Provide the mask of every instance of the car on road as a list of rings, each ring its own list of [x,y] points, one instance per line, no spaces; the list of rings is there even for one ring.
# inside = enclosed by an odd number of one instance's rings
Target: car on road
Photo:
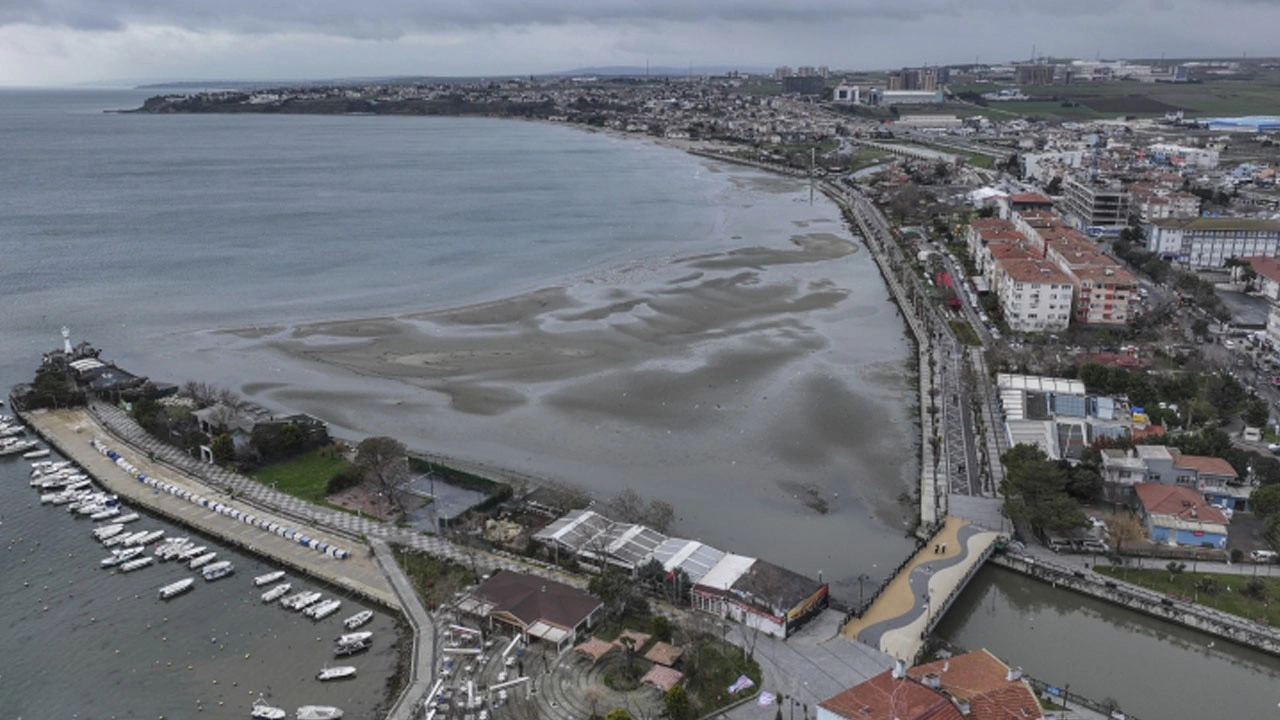
[[[1256,563],[1273,563],[1276,561],[1277,555],[1276,551],[1266,550],[1253,550],[1250,554],[1251,560]]]
[[[1236,345],[1234,340],[1227,339],[1223,341],[1223,345],[1228,349],[1234,349]]]
[[[1280,443],[1268,443],[1267,447],[1270,452],[1274,453],[1280,453]]]

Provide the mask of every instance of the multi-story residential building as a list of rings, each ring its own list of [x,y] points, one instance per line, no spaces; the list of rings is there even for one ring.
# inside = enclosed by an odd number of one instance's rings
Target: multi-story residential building
[[[1064,184],[1064,199],[1062,208],[1066,216],[1077,229],[1093,234],[1115,234],[1128,225],[1131,212],[1131,197],[1121,183],[1090,180],[1068,175]]]
[[[1046,242],[1046,256],[1071,277],[1074,285],[1073,319],[1077,322],[1098,325],[1125,325],[1132,319],[1131,303],[1138,289],[1138,280],[1115,260],[1101,251],[1097,246],[1078,233],[1070,231]]]
[[[1199,218],[1156,220],[1144,226],[1148,250],[1195,268],[1221,268],[1227,259],[1254,256],[1275,257],[1280,254],[1280,221],[1253,218],[1223,217]]]
[[[1006,322],[1012,330],[1023,332],[1040,332],[1064,330],[1070,322],[1073,288],[1071,278],[1051,262],[1037,258],[1011,258],[996,262],[997,286],[1001,309]]]
[[[1134,184],[1130,189],[1134,211],[1141,222],[1146,223],[1161,219],[1197,217],[1200,213],[1201,199],[1193,194],[1157,186]]]
[[[1202,148],[1160,143],[1151,145],[1147,149],[1148,153],[1155,158],[1164,160],[1175,166],[1188,166],[1203,169],[1211,169],[1217,167],[1219,160],[1219,152],[1211,148]]]

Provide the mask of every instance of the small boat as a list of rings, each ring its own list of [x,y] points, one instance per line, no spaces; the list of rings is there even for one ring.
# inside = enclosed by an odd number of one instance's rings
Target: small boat
[[[353,666],[343,666],[329,667],[325,666],[317,675],[317,679],[321,681],[327,681],[347,678],[356,676],[357,668]]]
[[[89,516],[92,521],[99,521],[111,518],[120,515],[120,511],[118,507],[107,507]]]
[[[124,527],[121,523],[115,523],[99,526],[92,531],[93,536],[100,541],[118,534],[123,531]]]
[[[169,599],[189,590],[194,586],[194,579],[188,577],[161,587],[158,592],[160,599]]]
[[[298,708],[295,716],[296,720],[337,720],[343,717],[343,711],[337,707],[331,706],[307,705]]]
[[[101,541],[104,547],[113,547],[117,545],[123,545],[125,540],[130,536],[127,534],[122,532],[106,538]]]
[[[180,552],[176,557],[177,560],[182,561],[189,561],[194,558],[201,555],[207,551],[207,546],[194,546]]]
[[[120,536],[121,538],[120,543],[126,545],[133,545],[138,544],[137,541],[147,534],[147,531],[140,531]]]
[[[331,598],[307,608],[303,613],[316,620],[322,620],[335,612],[340,608],[342,604],[340,600]]]
[[[260,698],[254,701],[251,717],[255,720],[284,720],[287,716],[287,712],[281,708],[273,707]]]
[[[217,552],[209,552],[191,559],[188,564],[191,569],[196,569],[213,561],[217,556]]]
[[[358,641],[356,642],[339,644],[334,651],[334,655],[338,657],[353,655],[367,650],[371,647],[371,643],[367,641]]]
[[[362,631],[345,634],[340,636],[335,640],[338,645],[355,643],[356,642],[369,642],[374,634],[369,631]]]
[[[373,612],[369,610],[364,610],[344,620],[344,625],[348,630],[353,630],[369,622],[373,617]]]
[[[263,593],[261,597],[262,602],[267,603],[272,602],[278,599],[288,592],[291,588],[291,584],[286,582],[275,586]]]
[[[158,540],[165,535],[165,530],[155,530],[145,534],[138,543],[142,545],[148,545]]]
[[[50,456],[50,450],[46,448],[42,449],[34,450],[23,453],[23,457],[27,459],[34,459],[46,457]]]
[[[228,576],[234,572],[234,565],[228,561],[220,561],[208,565],[202,569],[202,573],[206,581],[213,581]]]
[[[291,609],[299,612],[303,611],[308,607],[320,601],[323,596],[320,592],[311,591],[303,594],[293,605]]]
[[[123,550],[113,551],[112,555],[100,561],[100,566],[104,568],[114,567],[115,566],[131,560],[142,553],[142,548],[130,548]]]
[[[161,560],[169,560],[175,558],[186,550],[194,547],[194,543],[182,538],[179,542],[168,542],[160,544],[155,552],[156,557]]]
[[[150,556],[143,556],[136,559],[123,563],[120,567],[121,572],[129,572],[149,566],[155,562],[155,558]]]
[[[254,585],[259,587],[267,585],[277,581],[285,576],[285,571],[279,570],[254,577]]]
[[[123,524],[133,522],[142,518],[138,513],[129,513],[116,519],[116,522]]]

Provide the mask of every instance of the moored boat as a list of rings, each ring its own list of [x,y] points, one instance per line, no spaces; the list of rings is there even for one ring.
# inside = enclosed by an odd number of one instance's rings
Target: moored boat
[[[149,566],[155,562],[155,558],[150,556],[144,556],[131,560],[120,565],[120,571],[125,572],[129,572]]]
[[[358,642],[369,642],[374,634],[369,631],[361,631],[344,634],[335,639],[338,645],[347,644]]]
[[[367,609],[361,611],[350,617],[344,620],[344,625],[348,630],[353,630],[369,622],[373,617],[373,612]]]
[[[250,717],[256,720],[284,720],[287,716],[287,712],[281,708],[273,707],[260,698],[254,702]]]
[[[334,651],[335,656],[341,657],[356,654],[368,650],[371,645],[369,641],[358,641],[356,642],[339,644]]]
[[[116,523],[99,526],[92,531],[93,536],[100,541],[118,534],[123,531],[124,526],[118,522]]]
[[[321,620],[337,611],[341,605],[341,600],[332,598],[316,604],[304,610],[304,614],[316,620]]]
[[[321,681],[327,681],[355,677],[358,668],[352,666],[341,666],[329,667],[325,666],[317,675],[317,679]]]
[[[120,515],[120,511],[118,507],[107,507],[94,513],[89,516],[90,520],[99,521],[109,519]]]
[[[335,706],[305,705],[298,708],[295,716],[296,720],[337,720],[343,717],[343,711]]]
[[[133,559],[142,553],[142,548],[130,548],[123,550],[113,551],[112,555],[100,561],[100,566],[104,568],[108,568],[120,565]]]
[[[191,569],[196,569],[213,561],[217,556],[217,552],[209,552],[191,559],[188,564]]]
[[[160,599],[169,599],[189,590],[194,586],[194,579],[188,577],[161,587],[158,592]]]
[[[203,554],[208,550],[207,546],[199,545],[185,549],[176,556],[176,559],[180,561],[188,561]]]
[[[259,587],[267,585],[277,581],[284,577],[286,573],[282,570],[278,570],[254,577],[254,585]]]
[[[206,581],[213,581],[228,576],[234,572],[234,565],[229,561],[219,561],[206,566],[202,570],[202,575]]]
[[[263,593],[261,597],[262,602],[267,603],[277,600],[288,592],[291,588],[291,584],[286,582],[275,586]]]
[[[48,457],[51,451],[45,447],[41,449],[33,450],[23,453],[23,457],[27,459],[34,459]]]
[[[141,516],[137,513],[132,512],[116,518],[115,522],[123,524],[133,522],[141,519]]]

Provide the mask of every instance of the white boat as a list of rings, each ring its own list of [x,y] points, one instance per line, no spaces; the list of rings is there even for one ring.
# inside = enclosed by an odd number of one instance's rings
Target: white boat
[[[355,677],[358,668],[352,666],[343,666],[329,667],[325,666],[317,675],[317,679],[321,681],[327,681]]]
[[[260,698],[255,700],[251,715],[254,720],[284,720],[287,716],[287,712],[283,709],[271,706]]]
[[[295,716],[296,720],[337,720],[343,717],[343,711],[335,706],[305,705],[298,708]]]
[[[130,548],[125,550],[113,551],[112,555],[100,561],[100,566],[104,568],[113,567],[129,561],[136,557],[142,553],[142,548]]]
[[[194,547],[194,543],[192,543],[185,538],[167,541],[159,544],[154,554],[159,560],[169,560],[175,558],[180,554],[186,550]]]
[[[129,513],[116,519],[116,522],[123,524],[133,522],[142,518],[138,513]]]
[[[254,577],[254,585],[259,587],[278,581],[286,575],[285,571],[279,570]]]
[[[348,630],[353,630],[369,622],[373,617],[373,612],[369,610],[363,610],[344,620],[344,625]]]
[[[304,590],[284,598],[280,601],[282,606],[288,609],[300,610],[308,604],[313,603],[321,598],[321,593],[317,592]]]
[[[188,548],[179,553],[176,557],[177,560],[182,561],[189,561],[194,558],[201,555],[207,551],[207,546],[203,546],[201,545]]]
[[[340,600],[331,598],[307,608],[303,613],[316,620],[324,619],[338,610],[342,604]]]
[[[129,536],[128,534],[122,532],[106,538],[102,540],[103,547],[113,547],[117,545],[123,545],[125,541]]]
[[[145,534],[139,542],[142,545],[148,545],[158,540],[165,535],[165,530],[155,530]]]
[[[108,519],[120,515],[120,511],[118,507],[107,507],[99,511],[90,515],[89,518],[94,521],[99,521]]]
[[[287,593],[291,588],[291,584],[286,582],[275,586],[263,593],[261,597],[262,602],[267,603],[275,601]]]
[[[117,535],[124,530],[124,526],[119,523],[114,523],[100,526],[94,529],[92,533],[96,539],[101,540]]]
[[[371,640],[373,633],[369,631],[362,631],[349,633],[340,636],[336,639],[337,645],[352,644],[358,642],[366,642]]]
[[[41,449],[29,451],[23,454],[23,457],[29,459],[35,459],[49,456],[51,451],[46,448],[45,449]]]
[[[149,566],[155,562],[155,558],[150,556],[143,556],[136,559],[123,563],[119,568],[123,572],[129,572]]]
[[[193,587],[194,583],[194,578],[185,578],[164,586],[159,589],[158,594],[161,599],[168,599],[187,591]]]
[[[357,642],[338,644],[334,651],[335,656],[346,656],[355,654],[369,649],[371,643],[367,641],[357,641]]]
[[[208,565],[202,569],[202,573],[206,581],[213,581],[228,576],[234,572],[234,565],[229,561],[220,561]]]
[[[0,444],[0,456],[4,456],[23,453],[36,447],[39,444],[33,440],[18,440]]]
[[[213,561],[217,556],[217,552],[209,552],[191,559],[188,564],[191,569],[196,569]]]
[[[293,605],[291,609],[298,611],[302,611],[319,601],[322,597],[322,593],[313,591],[303,594]]]
[[[120,536],[120,543],[128,546],[137,544],[137,541],[146,535],[148,531],[140,531]]]

